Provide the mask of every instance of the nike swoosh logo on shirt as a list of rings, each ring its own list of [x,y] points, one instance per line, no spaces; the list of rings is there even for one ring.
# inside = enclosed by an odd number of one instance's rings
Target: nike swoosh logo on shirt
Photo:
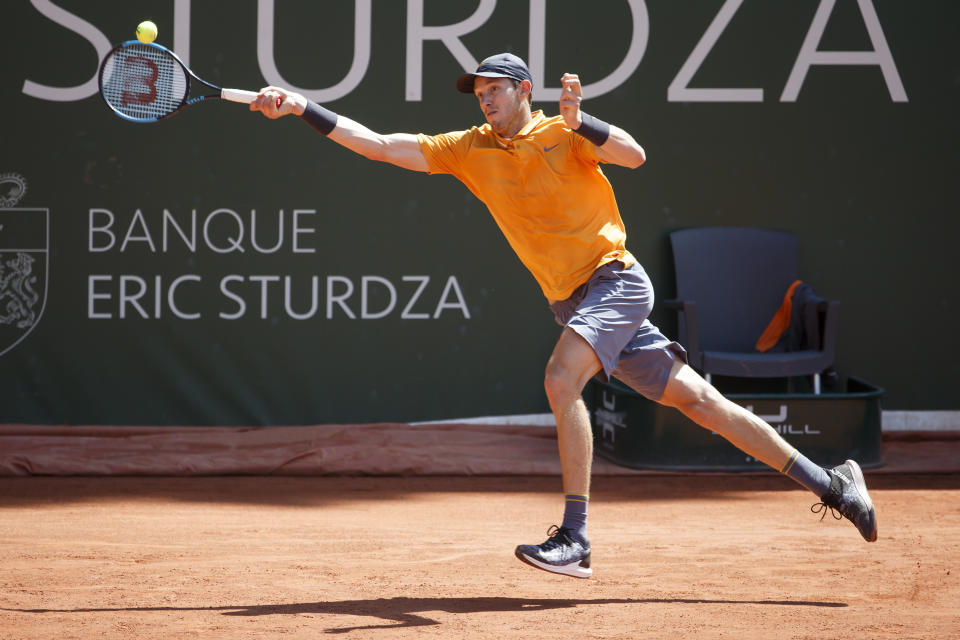
[[[559,143],[549,147],[544,147],[544,152],[548,152],[559,146]]]

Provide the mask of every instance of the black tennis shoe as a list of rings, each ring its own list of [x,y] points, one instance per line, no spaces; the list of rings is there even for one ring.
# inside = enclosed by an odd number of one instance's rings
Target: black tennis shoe
[[[590,547],[588,541],[572,537],[572,533],[567,527],[550,526],[547,533],[550,538],[540,545],[520,545],[516,547],[515,554],[522,562],[543,570],[579,578],[588,578],[593,574],[590,565]]]
[[[877,540],[877,527],[875,509],[867,490],[863,474],[858,464],[852,460],[848,460],[843,464],[827,470],[831,477],[831,484],[826,494],[821,497],[821,502],[813,505],[810,510],[816,513],[822,512],[821,521],[829,510],[836,519],[846,518],[852,522],[866,541],[871,542]]]

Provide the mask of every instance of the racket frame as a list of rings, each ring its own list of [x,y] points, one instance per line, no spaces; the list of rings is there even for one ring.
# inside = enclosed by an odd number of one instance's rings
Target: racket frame
[[[248,104],[254,100],[258,94],[250,91],[235,89],[225,89],[203,79],[193,72],[179,57],[174,51],[156,43],[144,43],[134,39],[123,42],[113,47],[101,63],[98,75],[98,87],[101,98],[114,113],[125,120],[138,123],[153,122],[168,118],[178,113],[186,106],[208,99],[223,99],[235,102]],[[107,61],[111,59],[117,51],[132,45],[153,47],[170,56],[181,68],[185,73],[186,86],[184,94],[177,108],[163,115],[154,117],[133,117],[119,111],[106,99],[103,89],[103,75],[105,71]],[[216,94],[204,94],[190,97],[194,80],[217,92]]]

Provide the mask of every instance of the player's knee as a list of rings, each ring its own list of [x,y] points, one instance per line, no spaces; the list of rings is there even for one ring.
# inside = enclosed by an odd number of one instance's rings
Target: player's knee
[[[714,387],[698,376],[686,376],[672,379],[668,386],[660,403],[677,408],[686,413],[699,410],[708,410],[723,398]]]
[[[548,365],[545,373],[544,382],[544,387],[549,403],[553,406],[563,404],[567,402],[572,398],[579,397],[580,392],[577,388],[576,381],[570,371],[564,367],[556,365]]]

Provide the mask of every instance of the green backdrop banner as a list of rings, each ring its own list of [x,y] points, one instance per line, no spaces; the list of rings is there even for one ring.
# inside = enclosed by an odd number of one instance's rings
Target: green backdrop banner
[[[509,248],[484,206],[451,177],[418,174],[363,159],[327,140],[293,117],[271,122],[237,104],[206,102],[157,124],[134,125],[113,116],[96,93],[97,63],[113,44],[133,37],[136,24],[149,17],[161,27],[158,42],[174,49],[199,75],[221,85],[254,90],[271,83],[294,88],[379,132],[441,133],[483,123],[474,99],[455,92],[454,78],[489,54],[509,50],[527,59],[533,74],[535,107],[555,115],[561,73],[578,72],[585,82],[585,109],[631,132],[648,152],[648,163],[635,171],[607,167],[628,230],[628,246],[651,273],[661,300],[673,294],[668,232],[703,225],[751,225],[790,230],[801,240],[801,278],[841,306],[837,369],[887,388],[886,409],[957,409],[956,262],[960,88],[960,4],[946,0],[918,3],[895,0],[528,0],[146,1],[18,0],[4,3],[0,82],[3,110],[0,181],[0,421],[15,423],[206,425],[403,421],[544,412],[543,366],[559,333],[539,289]],[[653,320],[672,333],[670,314],[656,309]]]

